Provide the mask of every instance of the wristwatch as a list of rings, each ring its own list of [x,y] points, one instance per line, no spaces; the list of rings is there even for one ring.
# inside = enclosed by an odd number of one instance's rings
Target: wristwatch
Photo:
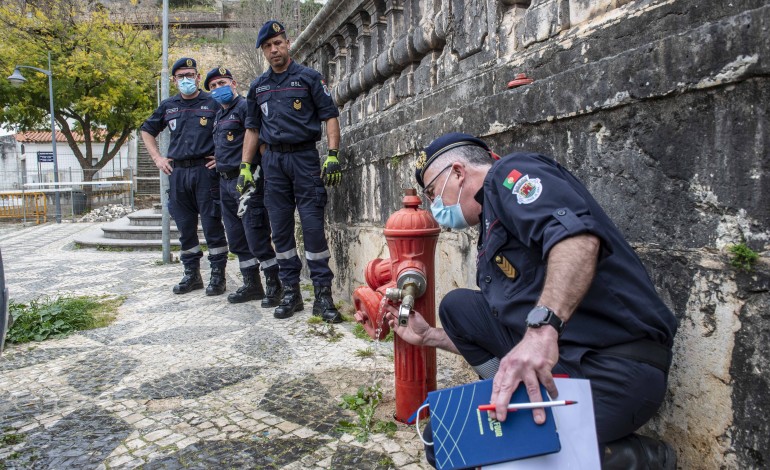
[[[544,325],[549,325],[556,329],[559,336],[561,336],[566,325],[555,313],[555,312],[546,306],[538,305],[529,312],[526,319],[526,326],[529,328],[539,328]]]

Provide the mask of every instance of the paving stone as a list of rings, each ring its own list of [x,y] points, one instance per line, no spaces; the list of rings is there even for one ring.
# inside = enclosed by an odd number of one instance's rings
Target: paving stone
[[[146,440],[152,442],[156,441],[172,433],[171,432],[171,431],[167,429],[163,429],[155,431],[149,433],[142,437]]]
[[[227,304],[225,297],[207,297],[201,290],[181,297],[170,293],[181,274],[180,265],[157,265],[158,252],[105,252],[73,249],[70,241],[79,228],[69,224],[44,224],[2,241],[6,277],[14,279],[12,294],[19,301],[60,293],[79,295],[123,294],[127,297],[113,325],[29,346],[9,345],[0,360],[0,423],[21,436],[18,445],[0,448],[0,460],[6,469],[23,469],[248,468],[297,470],[339,468],[384,468],[382,453],[401,453],[404,464],[426,470],[414,433],[396,434],[392,441],[381,437],[362,446],[352,436],[335,431],[339,420],[355,416],[337,406],[338,397],[376,379],[373,372],[392,384],[392,360],[349,360],[366,343],[353,337],[345,324],[340,327],[344,337],[335,344],[309,334],[306,313],[280,322],[272,318],[272,309],[261,309],[257,303]],[[229,278],[236,279],[237,263],[230,263],[227,269]],[[303,292],[309,309],[311,291]]]
[[[99,395],[106,390],[113,387],[129,374],[139,365],[140,361],[111,350],[97,352],[93,351],[89,352],[85,358],[77,362],[68,370],[67,380],[69,384],[83,394],[94,397]]]
[[[387,454],[379,452],[367,451],[363,451],[359,448],[344,445],[340,445],[336,453],[332,456],[330,468],[380,469],[385,470],[392,468],[393,462]]]
[[[49,362],[62,358],[64,358],[93,349],[94,348],[76,347],[71,348],[39,348],[29,351],[21,350],[17,352],[4,353],[0,362],[0,371],[14,370]]]

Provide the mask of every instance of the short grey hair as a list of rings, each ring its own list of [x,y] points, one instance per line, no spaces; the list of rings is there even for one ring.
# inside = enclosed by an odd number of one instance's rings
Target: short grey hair
[[[488,151],[481,147],[473,145],[467,145],[452,149],[439,156],[431,165],[441,169],[455,162],[462,162],[469,166],[478,167],[490,167],[495,161],[490,155]]]

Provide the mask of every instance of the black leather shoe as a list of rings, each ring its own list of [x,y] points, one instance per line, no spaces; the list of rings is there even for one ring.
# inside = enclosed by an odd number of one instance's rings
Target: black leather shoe
[[[636,434],[631,435],[606,444],[604,448],[602,463],[602,470],[676,470],[677,459],[676,452],[667,442]]]
[[[220,295],[224,293],[226,289],[226,280],[225,276],[224,267],[211,267],[211,275],[209,284],[206,289],[206,295],[211,296]]]
[[[255,270],[250,272],[242,272],[244,285],[238,288],[235,292],[228,295],[228,301],[231,303],[241,303],[253,300],[260,300],[264,298],[265,294],[259,275],[258,271]]]
[[[320,316],[325,322],[332,323],[339,323],[343,321],[342,317],[334,304],[330,286],[315,286],[315,299],[313,307],[313,316]]]
[[[274,318],[283,319],[291,317],[296,312],[304,309],[303,300],[299,288],[299,284],[295,285],[285,286],[282,299],[279,305],[274,312]]]
[[[198,268],[189,268],[185,267],[184,276],[178,284],[173,287],[173,292],[176,294],[183,294],[188,293],[194,290],[203,288],[203,282]]]
[[[274,269],[270,268],[264,272],[266,280],[265,284],[266,286],[265,296],[262,300],[261,305],[264,308],[275,307],[280,304],[283,293],[283,288],[278,275],[280,270],[276,268]]]

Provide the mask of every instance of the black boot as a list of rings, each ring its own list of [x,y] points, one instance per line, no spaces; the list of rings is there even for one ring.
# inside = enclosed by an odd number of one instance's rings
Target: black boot
[[[303,310],[304,306],[298,283],[295,285],[288,285],[284,287],[283,296],[279,305],[274,312],[274,318],[283,319],[291,317],[295,312]]]
[[[323,320],[330,323],[339,323],[343,321],[341,316],[334,304],[330,286],[315,286],[315,299],[313,307],[313,315],[322,317]]]
[[[184,275],[180,282],[172,288],[175,294],[183,294],[188,293],[194,290],[203,288],[203,282],[201,277],[199,268],[195,267],[185,267]]]
[[[266,289],[265,295],[261,303],[261,307],[266,308],[279,306],[283,293],[283,288],[279,279],[279,271],[276,267],[271,269],[264,271],[266,282],[265,281]]]
[[[667,442],[635,434],[630,435],[606,444],[603,451],[602,470],[646,470],[650,469],[663,470],[676,470],[677,457],[674,450]]]
[[[241,303],[253,300],[259,300],[264,298],[265,294],[261,281],[258,270],[252,270],[250,271],[242,271],[244,285],[238,288],[237,291],[228,295],[228,301],[231,303]]]
[[[226,289],[226,284],[225,271],[224,267],[211,267],[211,275],[209,284],[206,289],[206,295],[211,296],[220,295],[224,293]]]

